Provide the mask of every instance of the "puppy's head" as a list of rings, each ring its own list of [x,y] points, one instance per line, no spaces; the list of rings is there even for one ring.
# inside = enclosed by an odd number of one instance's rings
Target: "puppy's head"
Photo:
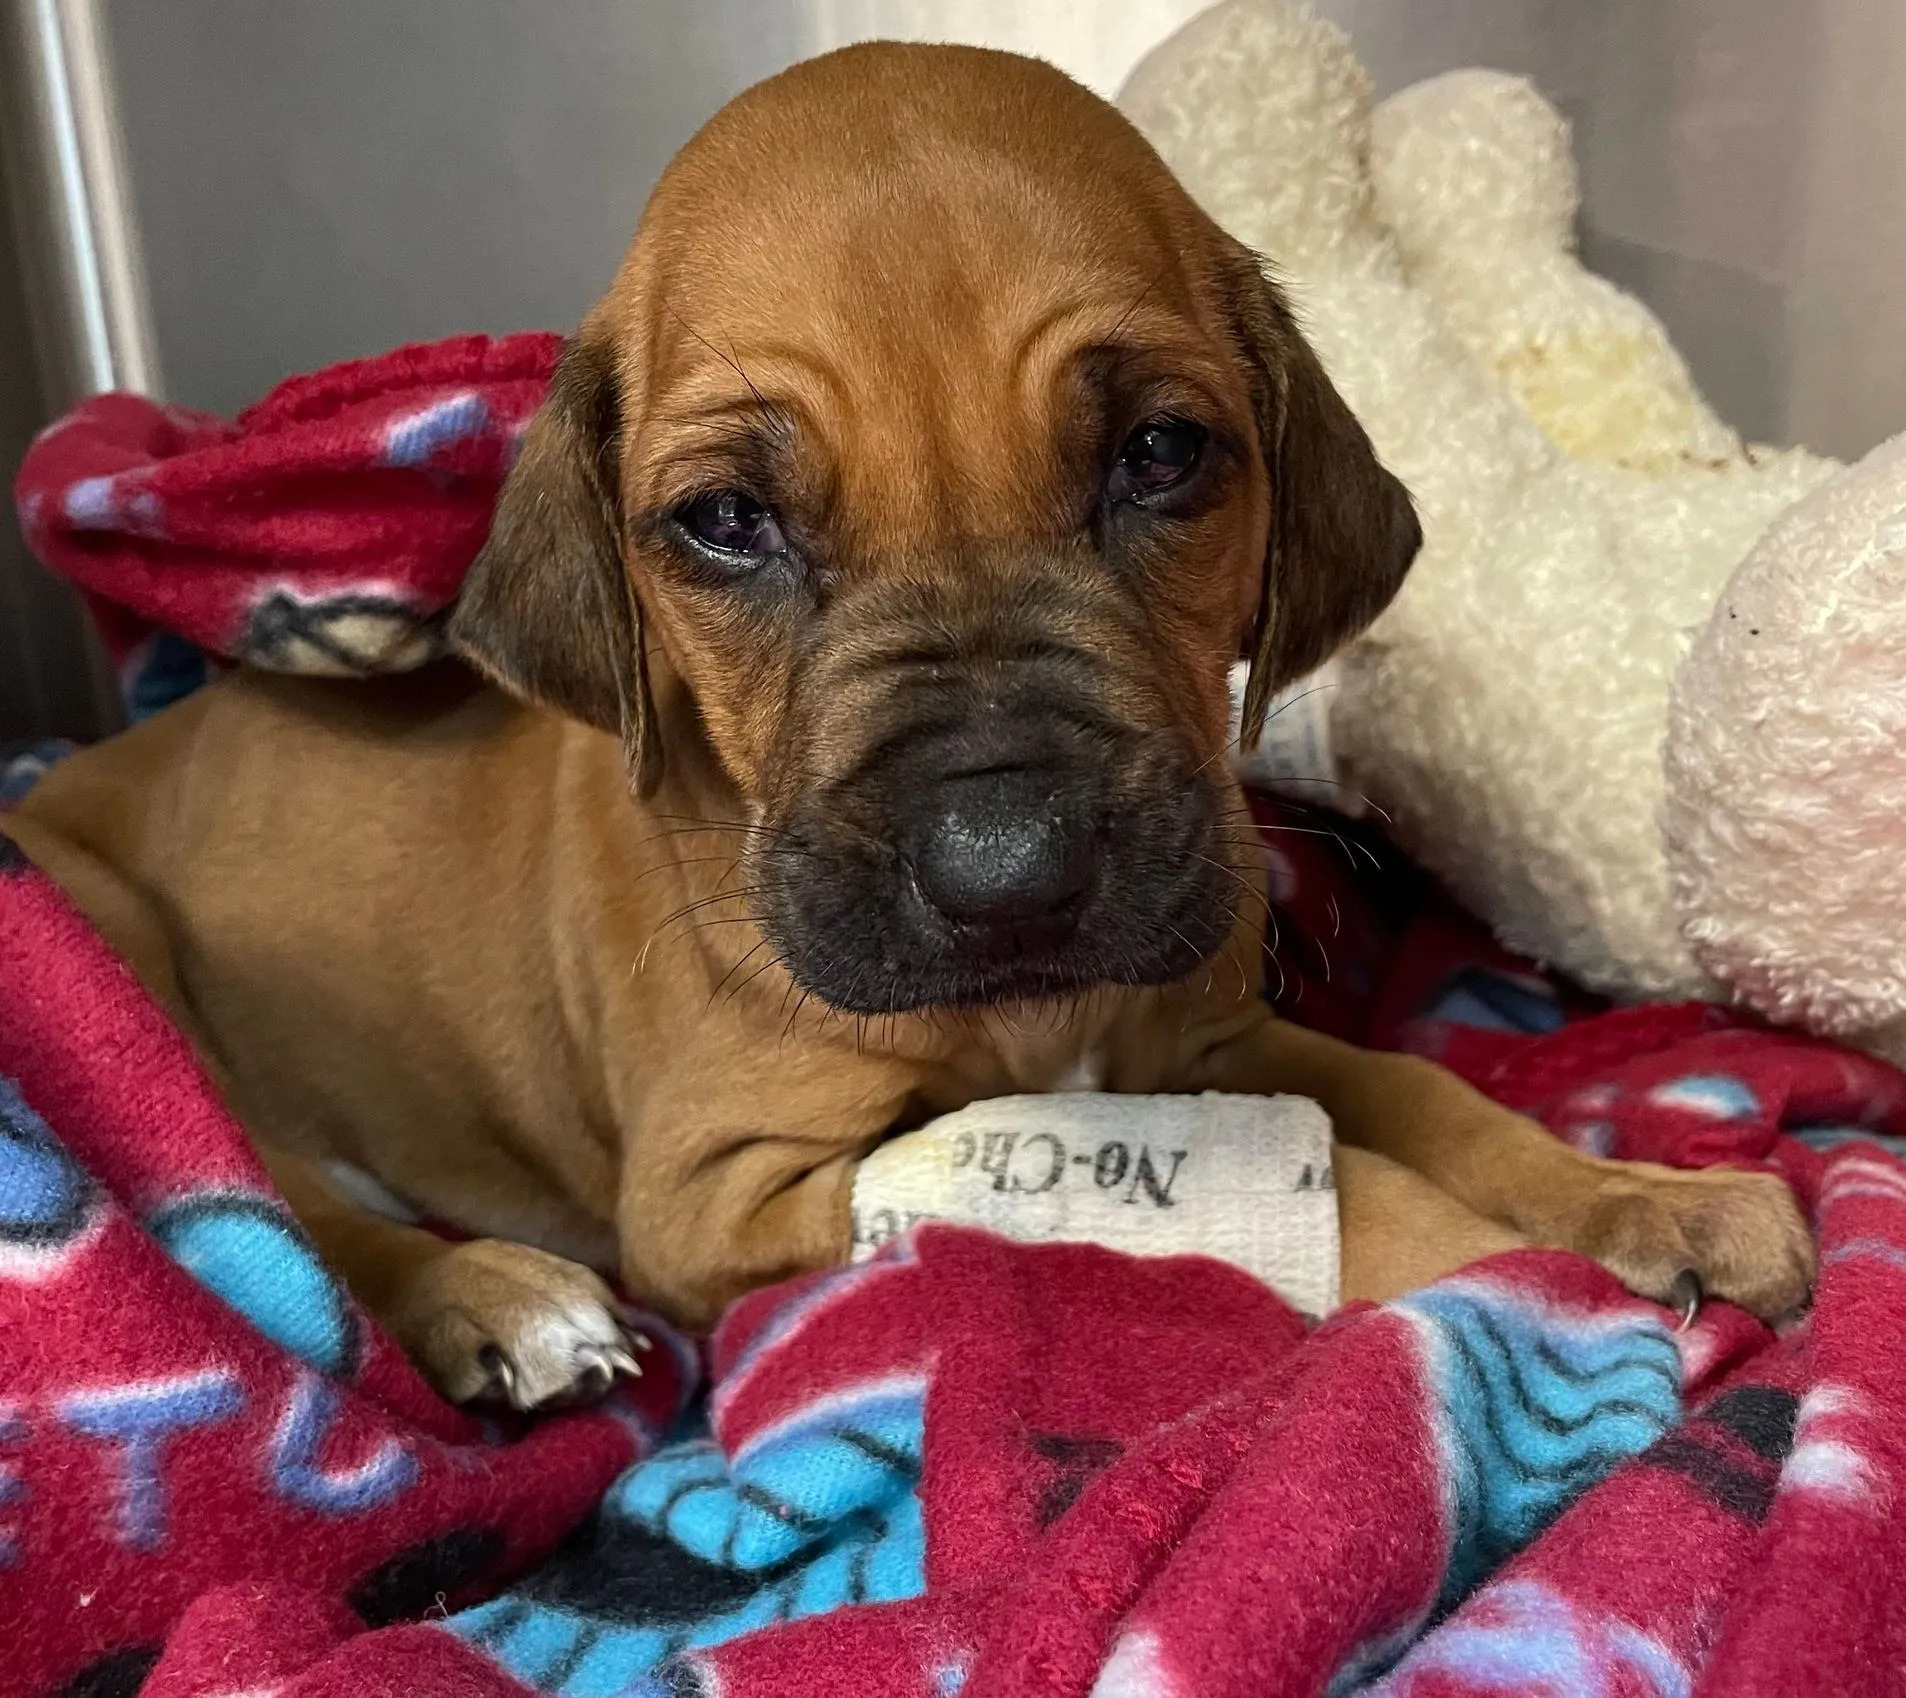
[[[692,141],[663,177],[614,288],[574,339],[508,484],[451,628],[463,653],[506,686],[620,735],[641,788],[661,782],[672,741],[704,740],[750,815],[747,857],[756,916],[797,982],[847,1012],[970,1005],[1177,979],[1217,948],[1235,923],[1226,673],[1241,650],[1251,658],[1247,737],[1277,687],[1318,663],[1390,600],[1418,545],[1416,519],[1253,257],[1214,227],[1117,112],[1046,65],[982,50],[874,45],[811,61],[741,96]]]

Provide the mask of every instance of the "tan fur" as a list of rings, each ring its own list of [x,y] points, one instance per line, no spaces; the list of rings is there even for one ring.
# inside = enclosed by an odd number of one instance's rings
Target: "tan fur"
[[[1776,1315],[1805,1297],[1812,1253],[1785,1188],[1761,1175],[1675,1173],[1590,1160],[1421,1060],[1362,1052],[1276,1021],[1256,995],[1262,897],[1245,902],[1219,956],[1175,983],[981,1011],[845,1016],[801,992],[764,938],[756,911],[760,832],[859,758],[893,670],[886,643],[1044,595],[1049,623],[1104,658],[1107,710],[1180,737],[1222,771],[1226,666],[1242,647],[1256,659],[1253,702],[1363,625],[1391,595],[1415,542],[1408,510],[1252,260],[1211,226],[1118,115],[1044,66],[971,50],[867,47],[801,66],[731,104],[670,166],[611,292],[591,314],[532,433],[454,627],[461,650],[512,694],[449,662],[402,680],[328,683],[239,674],[50,773],[7,829],[91,916],[193,1038],[316,1241],[446,1393],[545,1401],[550,1370],[524,1366],[551,1309],[605,1303],[590,1268],[695,1326],[744,1289],[844,1258],[853,1166],[884,1135],[985,1095],[1052,1088],[1091,1061],[1116,1091],[1300,1091],[1321,1101],[1341,1138],[1346,1294],[1382,1298],[1493,1249],[1527,1241],[1581,1248],[1657,1298],[1689,1267],[1715,1292]],[[1241,446],[1205,505],[1139,557],[1143,594],[1120,599],[1060,532],[1081,454],[1080,352],[1116,338],[1150,406],[1197,406]],[[674,564],[646,516],[727,477],[766,400],[783,423],[777,486],[823,550],[833,641],[813,653]],[[326,1177],[339,1159],[490,1244],[457,1248],[361,1210]],[[1241,894],[1259,872],[1240,831],[1223,850]],[[1050,534],[1036,581],[1023,545]]]

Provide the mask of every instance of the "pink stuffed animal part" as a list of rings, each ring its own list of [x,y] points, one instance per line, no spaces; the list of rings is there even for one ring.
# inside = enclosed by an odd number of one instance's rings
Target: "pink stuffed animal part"
[[[1673,680],[1666,751],[1665,840],[1682,932],[1704,969],[1768,1019],[1854,1041],[1906,1064],[1906,435],[1898,436],[1794,505],[1772,525],[1735,571]]]

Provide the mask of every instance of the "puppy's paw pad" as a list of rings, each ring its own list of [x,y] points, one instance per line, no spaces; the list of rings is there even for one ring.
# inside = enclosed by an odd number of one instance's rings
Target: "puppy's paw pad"
[[[604,1394],[617,1377],[640,1374],[635,1352],[649,1347],[649,1341],[624,1327],[609,1288],[592,1271],[530,1247],[495,1241],[479,1241],[457,1247],[419,1274],[395,1323],[402,1343],[429,1379],[452,1402],[497,1401],[525,1411],[589,1402]]]
[[[1691,1289],[1734,1302],[1770,1322],[1790,1316],[1805,1304],[1814,1281],[1814,1240],[1788,1186],[1774,1175],[1718,1169],[1687,1171],[1637,1163],[1613,1164],[1568,1246],[1599,1260],[1638,1293],[1685,1312]]]

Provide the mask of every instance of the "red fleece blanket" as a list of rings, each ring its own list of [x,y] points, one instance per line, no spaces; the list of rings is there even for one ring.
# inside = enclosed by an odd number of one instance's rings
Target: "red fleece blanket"
[[[842,1692],[1152,1698],[1362,1690],[1433,1695],[1882,1693],[1906,1689],[1906,1370],[1906,1078],[1863,1056],[1750,1028],[1703,1007],[1600,1012],[1498,952],[1366,834],[1263,806],[1282,939],[1267,993],[1290,1014],[1351,1037],[1430,1052],[1586,1149],[1681,1162],[1773,1162],[1819,1222],[1823,1274],[1814,1310],[1782,1339],[1718,1303],[1685,1335],[1584,1262],[1543,1252],[1496,1259],[1386,1309],[1351,1308],[1315,1330],[1236,1269],[922,1228],[869,1264],[756,1295],[730,1313],[703,1363],[678,1339],[613,1406],[505,1430],[445,1409],[318,1263],[178,1037],[60,895],[16,855],[0,853],[0,1559],[1,1691],[354,1697],[365,1692],[815,1698]],[[48,561],[118,608],[117,631],[156,624],[224,655],[351,671],[416,662],[480,537],[489,500],[557,344],[537,338],[409,351],[295,384],[232,426],[117,398],[93,403],[34,447],[19,484],[30,534]],[[154,643],[126,646],[136,684],[153,685]]]

